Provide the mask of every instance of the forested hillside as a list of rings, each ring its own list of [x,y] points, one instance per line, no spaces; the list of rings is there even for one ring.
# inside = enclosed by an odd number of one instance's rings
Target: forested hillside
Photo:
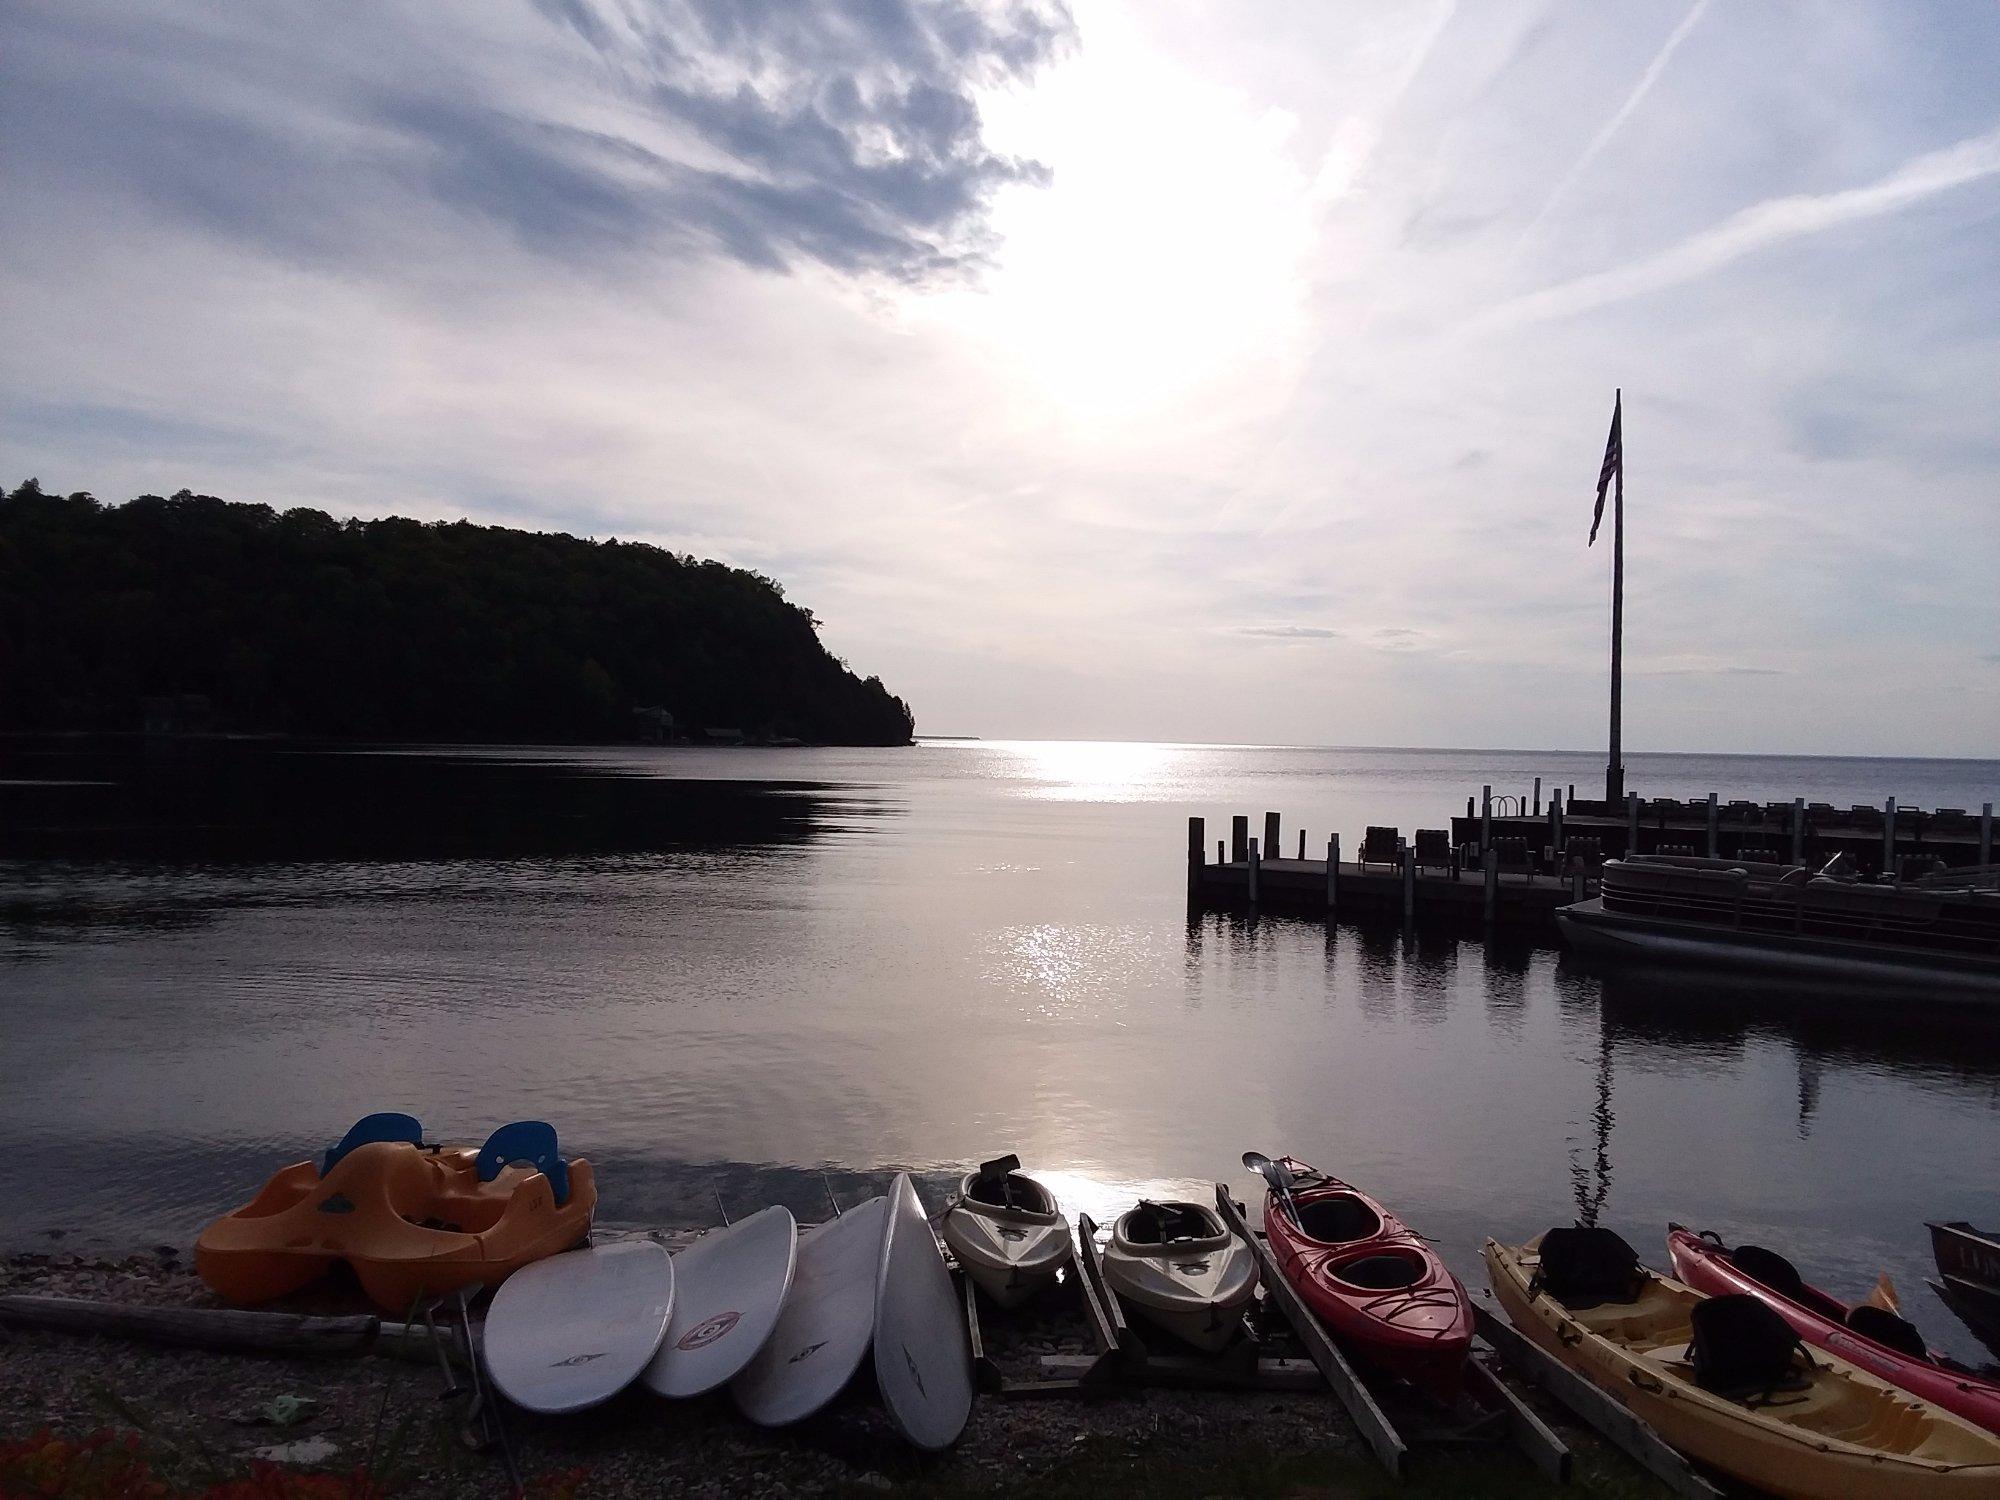
[[[319,511],[234,503],[186,492],[103,505],[87,494],[54,496],[30,481],[0,499],[0,729],[138,729],[148,697],[205,695],[218,728],[339,737],[448,740],[615,740],[633,737],[636,707],[665,708],[683,734],[717,726],[825,743],[902,744],[913,731],[910,710],[875,678],[859,679],[820,644],[814,618],[765,576],[645,545],[458,523],[337,519]]]

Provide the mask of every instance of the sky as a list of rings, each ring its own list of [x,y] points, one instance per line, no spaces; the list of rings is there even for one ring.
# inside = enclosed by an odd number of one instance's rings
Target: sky
[[[277,507],[480,521],[655,543],[767,572],[820,618],[830,649],[911,701],[921,733],[1313,744],[1592,747],[1604,737],[1611,546],[1585,544],[1614,390],[1623,388],[1627,472],[1627,749],[1989,756],[2000,745],[2000,9],[1987,4],[1451,0],[1326,5],[1028,0],[502,0],[309,7],[21,0],[0,35],[0,475],[113,499],[184,488]]]

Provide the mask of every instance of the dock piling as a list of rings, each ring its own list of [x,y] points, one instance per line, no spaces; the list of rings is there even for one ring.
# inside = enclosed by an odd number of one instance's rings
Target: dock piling
[[[1992,837],[1993,823],[1993,805],[1990,801],[1983,804],[1980,821],[1979,862],[1982,867],[1992,864],[1993,841]]]
[[[1561,789],[1551,789],[1550,805],[1551,843],[1556,850],[1561,851],[1564,846],[1563,821],[1563,810],[1564,806]]]
[[[1298,836],[1298,853],[1297,857],[1300,861],[1304,861],[1306,857],[1306,831],[1301,827]]]
[[[1238,814],[1232,817],[1231,838],[1231,862],[1242,863],[1248,860],[1248,838],[1249,820],[1247,815]]]
[[[1885,799],[1884,808],[1882,873],[1886,877],[1893,878],[1898,874],[1895,850],[1897,800],[1892,797]]]
[[[1638,855],[1639,815],[1639,798],[1637,793],[1628,793],[1626,797],[1627,823],[1627,841],[1626,851],[1627,857]]]
[[[1805,801],[1802,796],[1793,799],[1791,825],[1791,862],[1795,865],[1803,865],[1804,859]]]
[[[1398,851],[1402,888],[1402,911],[1405,924],[1413,922],[1415,914],[1415,861],[1412,847],[1407,840],[1398,840]]]
[[[1282,846],[1280,834],[1280,816],[1277,812],[1267,811],[1264,815],[1264,834],[1260,847],[1263,858],[1278,859],[1282,858]]]
[[[1491,843],[1491,809],[1492,797],[1490,784],[1482,786],[1481,807],[1481,830],[1480,847],[1483,852]]]
[[[1719,842],[1719,823],[1718,796],[1714,791],[1707,795],[1706,822],[1706,851],[1708,859],[1718,858]]]
[[[1328,840],[1326,882],[1326,915],[1329,922],[1335,920],[1337,909],[1339,877],[1339,839],[1337,834],[1332,834]]]
[[[1533,782],[1533,811],[1535,815],[1540,816],[1542,809],[1542,777],[1536,776]]]
[[[1498,871],[1497,853],[1489,844],[1482,849],[1483,889],[1483,920],[1490,927],[1496,917],[1497,903]]]
[[[1191,816],[1188,821],[1187,879],[1190,903],[1197,899],[1201,878],[1205,845],[1205,820],[1198,816]]]
[[[1260,848],[1258,839],[1250,838],[1247,845],[1246,857],[1249,902],[1254,906],[1259,901]]]

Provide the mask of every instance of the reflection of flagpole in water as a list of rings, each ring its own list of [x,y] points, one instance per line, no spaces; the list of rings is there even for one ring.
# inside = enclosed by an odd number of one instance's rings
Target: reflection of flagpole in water
[[[1821,1076],[1820,1059],[1806,1047],[1795,1043],[1795,1053],[1798,1065],[1798,1135],[1802,1140],[1809,1138],[1812,1117],[1819,1103]]]
[[[1570,1164],[1578,1223],[1587,1227],[1595,1227],[1608,1193],[1611,1173],[1608,1151],[1609,1136],[1616,1117],[1611,1109],[1612,1061],[1608,1032],[1600,1027],[1600,1055],[1596,1086],[1596,1101],[1592,1112],[1595,1146],[1593,1170],[1587,1174],[1577,1151],[1572,1147]]]

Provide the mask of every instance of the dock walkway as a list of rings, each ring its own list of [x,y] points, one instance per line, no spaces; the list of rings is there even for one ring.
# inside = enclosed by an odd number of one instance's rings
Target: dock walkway
[[[1207,858],[1203,819],[1191,818],[1189,827],[1188,894],[1191,906],[1267,910],[1324,918],[1495,926],[1555,935],[1557,909],[1597,894],[1597,879],[1579,869],[1567,877],[1520,870],[1501,870],[1491,860],[1475,871],[1443,867],[1419,868],[1406,847],[1398,864],[1339,860],[1337,840],[1330,841],[1332,858],[1262,858],[1253,838],[1243,859]]]

